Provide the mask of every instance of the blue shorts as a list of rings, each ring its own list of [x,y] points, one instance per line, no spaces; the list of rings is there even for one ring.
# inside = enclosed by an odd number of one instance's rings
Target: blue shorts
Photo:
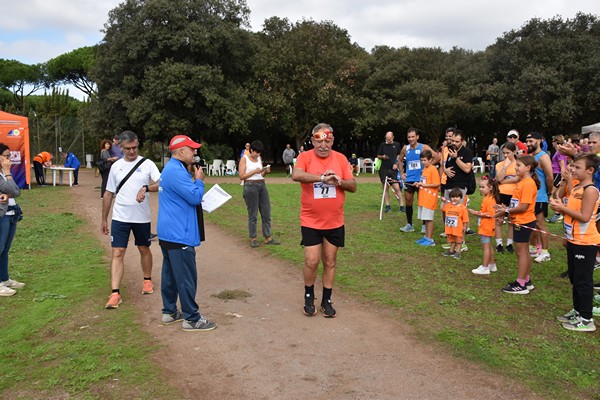
[[[482,244],[486,244],[491,243],[491,238],[490,236],[482,235],[478,235],[480,236],[480,240]]]
[[[151,223],[130,223],[112,220],[111,227],[111,246],[114,248],[127,248],[130,232],[133,232],[136,246],[144,246],[149,247],[151,243],[150,239],[151,227]]]

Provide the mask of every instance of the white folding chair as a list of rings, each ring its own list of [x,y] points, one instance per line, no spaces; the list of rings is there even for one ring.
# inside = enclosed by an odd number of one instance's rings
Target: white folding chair
[[[474,173],[483,173],[484,171],[485,165],[481,157],[476,157],[474,158],[473,159],[473,164],[472,169]]]
[[[223,173],[223,161],[219,159],[215,159],[212,164],[209,168],[209,175],[213,175],[213,176],[217,175],[221,176]]]
[[[235,160],[227,160],[225,165],[224,168],[224,174],[228,176],[233,175],[235,175],[237,172],[236,167]]]
[[[376,173],[375,172],[375,165],[372,159],[368,158],[363,159],[363,163],[362,172],[367,173],[370,168],[372,174]]]

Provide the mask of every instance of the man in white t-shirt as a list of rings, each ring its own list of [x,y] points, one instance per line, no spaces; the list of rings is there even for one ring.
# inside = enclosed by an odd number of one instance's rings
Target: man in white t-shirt
[[[117,308],[122,302],[119,286],[124,272],[124,258],[131,231],[134,235],[135,243],[139,250],[141,258],[141,265],[144,276],[142,294],[153,294],[153,286],[151,278],[152,266],[152,255],[150,249],[151,217],[148,192],[157,192],[160,173],[153,161],[145,159],[140,163],[142,157],[138,155],[138,139],[136,134],[130,131],[124,131],[120,136],[120,144],[125,156],[116,161],[111,167],[102,206],[102,221],[101,230],[104,235],[109,235],[108,222],[108,214],[114,197],[115,201],[112,212],[111,235],[112,255],[111,266],[111,277],[112,293],[106,305],[107,310]]]

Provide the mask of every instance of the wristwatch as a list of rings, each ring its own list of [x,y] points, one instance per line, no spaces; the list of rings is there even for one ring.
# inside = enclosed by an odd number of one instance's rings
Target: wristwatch
[[[150,192],[149,187],[149,185],[144,185],[143,187],[145,188],[147,193]]]

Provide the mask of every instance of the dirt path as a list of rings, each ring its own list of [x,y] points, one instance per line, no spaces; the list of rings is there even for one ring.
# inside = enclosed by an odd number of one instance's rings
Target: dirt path
[[[197,297],[202,313],[219,324],[216,330],[203,333],[182,332],[179,325],[161,326],[160,268],[162,259],[157,243],[153,243],[155,294],[147,296],[141,296],[141,274],[138,251],[131,244],[125,260],[126,268],[122,307],[137,307],[138,321],[162,346],[156,354],[156,363],[173,377],[172,384],[181,388],[186,398],[247,399],[475,399],[514,399],[536,398],[532,393],[515,382],[486,371],[471,363],[453,357],[436,346],[422,344],[415,339],[418,334],[387,316],[387,312],[335,290],[333,295],[339,317],[325,320],[321,315],[309,318],[302,315],[303,285],[300,267],[274,259],[261,249],[253,250],[248,247],[245,238],[231,237],[214,225],[207,225],[207,240],[197,251],[199,271],[199,285]],[[88,171],[80,173],[80,187],[71,189],[76,193],[82,215],[97,227],[98,236],[109,254],[109,239],[99,234],[100,212],[99,185],[101,180]],[[248,299],[225,301],[212,296],[226,290],[242,290],[252,294]],[[157,212],[156,194],[152,199],[152,211]],[[106,298],[97,300],[103,306]],[[109,284],[107,280],[107,298],[109,294]],[[226,207],[218,212],[227,212]]]

